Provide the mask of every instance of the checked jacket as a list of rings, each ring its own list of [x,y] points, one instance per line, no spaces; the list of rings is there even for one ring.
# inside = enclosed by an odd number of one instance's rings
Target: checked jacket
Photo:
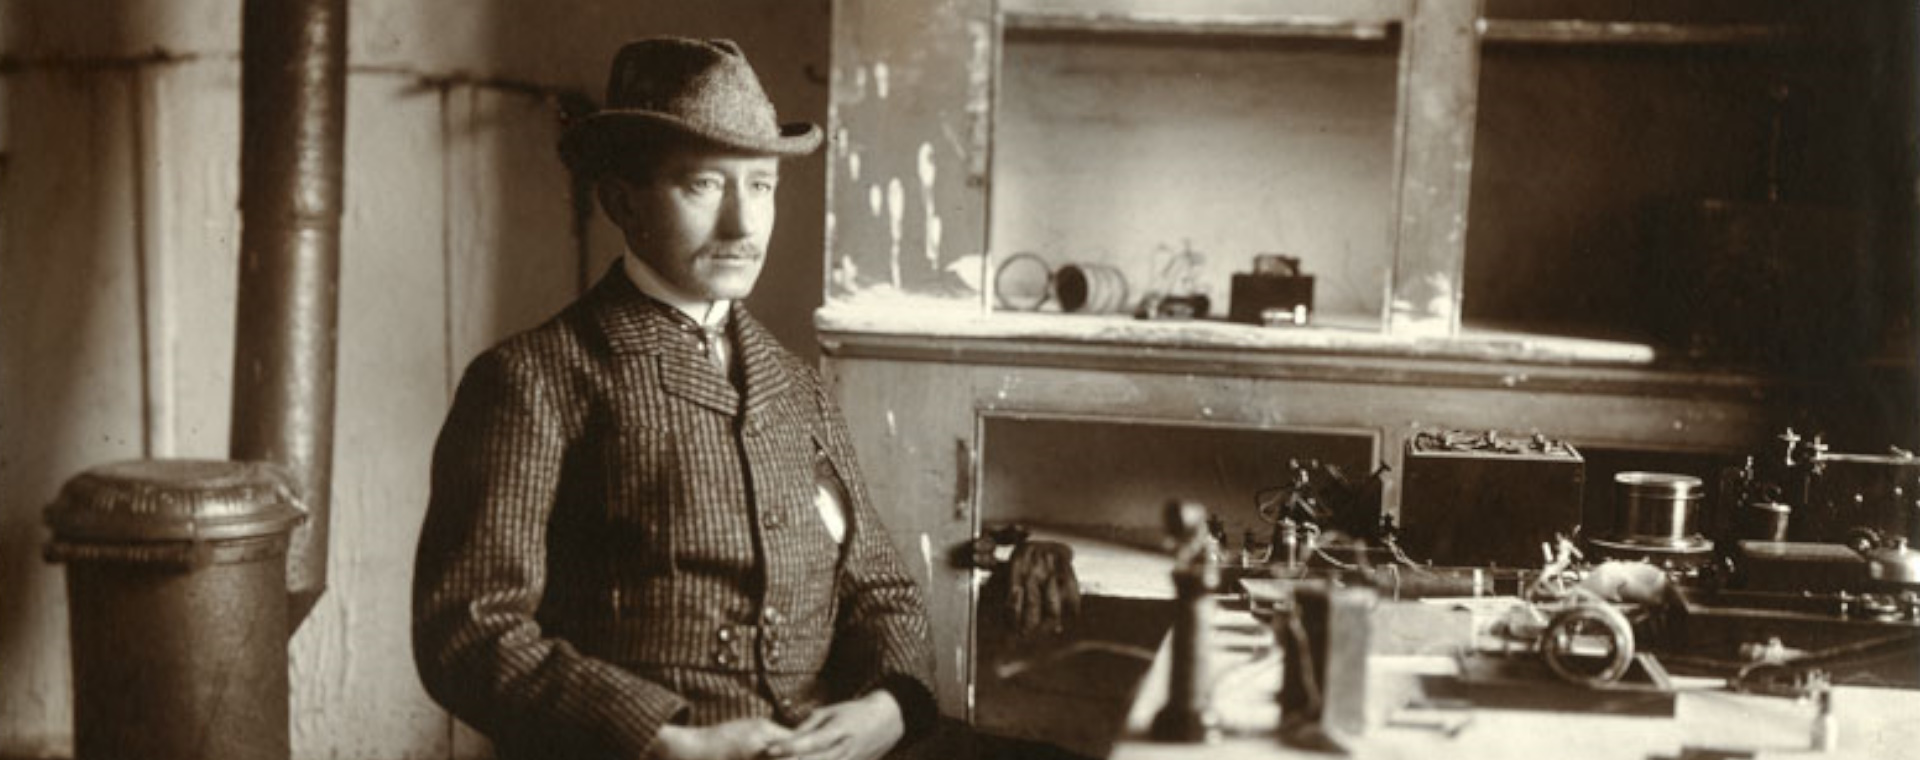
[[[702,355],[699,329],[679,311],[642,295],[616,266],[588,293],[548,322],[486,351],[466,370],[434,451],[429,506],[416,556],[413,596],[415,661],[429,695],[493,740],[501,757],[640,757],[663,723],[705,725],[747,716],[796,723],[818,706],[884,687],[900,697],[913,732],[914,700],[931,706],[932,652],[922,597],[869,502],[844,422],[816,372],[783,349],[736,301],[730,315],[737,385]],[[836,488],[850,512],[845,542],[836,542],[816,509],[816,487]]]

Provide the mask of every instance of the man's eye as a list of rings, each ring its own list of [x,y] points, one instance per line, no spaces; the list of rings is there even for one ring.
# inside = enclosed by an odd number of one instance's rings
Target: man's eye
[[[704,194],[719,192],[724,189],[724,182],[718,178],[708,177],[697,177],[689,180],[688,185],[693,191]]]
[[[751,185],[752,190],[760,194],[770,194],[774,192],[777,185],[775,182],[766,180],[756,180]]]

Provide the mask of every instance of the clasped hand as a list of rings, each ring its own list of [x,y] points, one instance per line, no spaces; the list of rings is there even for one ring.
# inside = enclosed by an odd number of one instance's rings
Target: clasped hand
[[[649,756],[656,760],[876,760],[892,748],[904,734],[903,718],[896,700],[886,691],[877,691],[860,698],[821,707],[792,729],[766,719],[742,719],[704,727],[664,726]]]

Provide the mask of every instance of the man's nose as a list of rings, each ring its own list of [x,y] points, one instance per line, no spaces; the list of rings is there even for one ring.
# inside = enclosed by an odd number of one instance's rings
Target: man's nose
[[[747,198],[743,192],[736,190],[728,190],[722,202],[718,222],[718,233],[729,239],[748,238],[760,231],[766,222],[766,205]]]

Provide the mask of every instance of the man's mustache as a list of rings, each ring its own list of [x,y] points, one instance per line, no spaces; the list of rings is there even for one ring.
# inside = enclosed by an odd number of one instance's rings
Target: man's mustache
[[[751,242],[740,241],[731,243],[707,245],[699,254],[703,257],[761,259],[764,253],[759,246]]]

